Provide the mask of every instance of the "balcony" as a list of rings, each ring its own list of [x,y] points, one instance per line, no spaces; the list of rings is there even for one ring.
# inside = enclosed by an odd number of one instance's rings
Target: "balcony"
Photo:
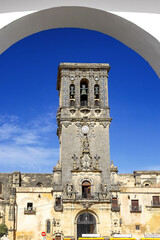
[[[92,195],[88,195],[88,197],[86,194],[78,195],[76,193],[75,200],[79,200],[77,201],[82,200],[82,201],[85,200],[98,200],[99,198],[98,199],[98,194],[93,195],[92,193]]]
[[[63,211],[63,203],[61,197],[57,197],[55,200],[54,209],[56,212],[60,212]]]
[[[54,210],[57,212],[62,212],[63,210],[63,205],[54,205]]]
[[[160,202],[151,201],[151,207],[156,208],[160,208]]]
[[[24,214],[29,215],[35,215],[36,213],[36,208],[24,208]]]
[[[142,206],[140,205],[141,206],[137,206],[131,205],[130,208],[130,212],[133,213],[141,213],[142,211]]]
[[[111,205],[111,210],[114,212],[119,212],[120,210],[120,204],[115,205],[117,206],[113,205]]]

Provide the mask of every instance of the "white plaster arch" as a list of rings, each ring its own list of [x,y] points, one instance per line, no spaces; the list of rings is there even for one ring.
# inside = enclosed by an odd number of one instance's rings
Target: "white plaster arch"
[[[83,7],[75,6],[77,7],[68,6],[70,7],[56,7],[49,9],[33,13],[19,19],[9,24],[5,27],[0,30],[0,53],[4,52],[8,48],[15,43],[25,37],[38,32],[49,29],[58,28],[67,28],[67,27],[88,29],[98,31],[113,37],[126,45],[135,51],[143,57],[151,66],[155,71],[160,78],[160,42],[151,35],[136,25],[114,14],[108,12],[93,8]]]

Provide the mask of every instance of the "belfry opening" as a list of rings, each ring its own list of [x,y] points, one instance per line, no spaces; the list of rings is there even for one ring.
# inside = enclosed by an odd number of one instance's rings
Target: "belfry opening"
[[[81,235],[83,234],[96,234],[96,219],[93,214],[92,214],[89,212],[84,212],[80,214],[77,219],[77,239],[83,236]]]

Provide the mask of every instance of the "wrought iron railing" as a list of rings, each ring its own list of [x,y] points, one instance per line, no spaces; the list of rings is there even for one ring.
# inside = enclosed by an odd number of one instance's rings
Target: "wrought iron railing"
[[[24,208],[24,214],[28,214],[32,215],[36,214],[36,208]]]
[[[154,207],[160,207],[160,202],[151,201],[151,206]]]
[[[135,213],[140,213],[142,210],[142,206],[141,205],[137,206],[131,205],[130,208],[130,212]]]
[[[62,204],[56,205],[55,203],[54,207],[55,211],[63,211],[63,205]]]
[[[119,212],[120,210],[120,204],[115,205],[117,206],[113,205],[111,205],[111,210],[115,212]]]

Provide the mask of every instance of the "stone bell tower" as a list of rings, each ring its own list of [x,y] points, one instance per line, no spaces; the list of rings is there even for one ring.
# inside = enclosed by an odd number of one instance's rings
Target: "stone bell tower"
[[[110,187],[110,158],[109,135],[109,127],[111,122],[110,113],[109,114],[110,109],[108,103],[108,73],[110,68],[109,64],[60,63],[58,70],[57,88],[59,92],[59,107],[57,115],[58,128],[57,132],[60,144],[60,163],[62,171],[62,187],[65,187],[68,182],[72,179],[72,174],[74,173],[87,176],[94,172],[99,172],[102,178],[98,180],[106,186],[109,191]]]

